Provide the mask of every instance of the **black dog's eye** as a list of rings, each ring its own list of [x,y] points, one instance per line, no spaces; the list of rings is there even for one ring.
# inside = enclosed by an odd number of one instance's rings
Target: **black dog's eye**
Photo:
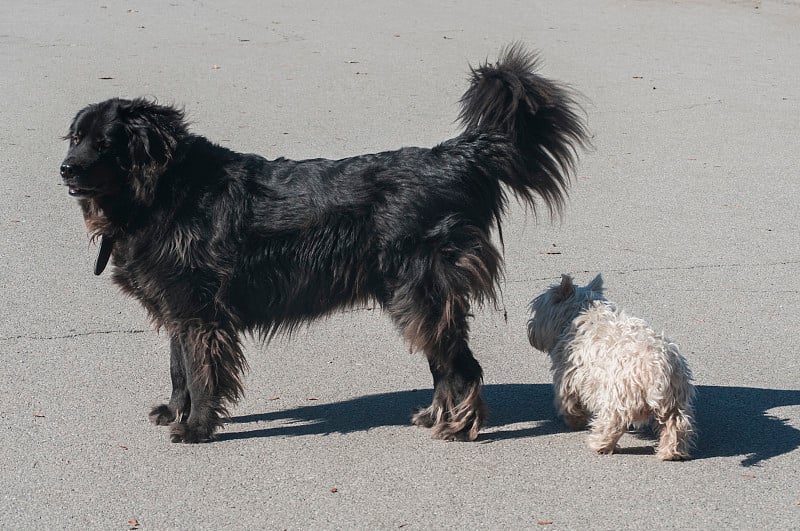
[[[74,134],[70,139],[71,144],[74,145],[76,145],[81,142],[79,141],[81,140],[79,135],[78,134]]]

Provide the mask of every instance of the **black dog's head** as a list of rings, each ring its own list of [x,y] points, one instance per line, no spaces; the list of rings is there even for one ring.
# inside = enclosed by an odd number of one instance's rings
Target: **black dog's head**
[[[127,194],[134,201],[146,204],[152,203],[158,178],[172,159],[178,143],[187,133],[183,112],[172,107],[159,105],[144,99],[125,100],[115,98],[87,106],[76,115],[65,138],[70,142],[68,153],[61,166],[60,173],[71,196],[82,199],[97,199]]]

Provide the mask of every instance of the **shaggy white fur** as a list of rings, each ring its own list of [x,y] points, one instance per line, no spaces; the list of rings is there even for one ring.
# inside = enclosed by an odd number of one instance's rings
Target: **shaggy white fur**
[[[630,426],[639,426],[654,418],[660,441],[655,455],[662,460],[689,460],[694,432],[693,409],[694,389],[691,372],[677,345],[662,334],[657,334],[642,320],[628,315],[604,298],[602,280],[600,274],[585,287],[576,287],[569,276],[563,274],[561,283],[551,287],[531,302],[532,316],[527,325],[529,340],[535,348],[549,353],[552,361],[556,409],[571,428],[582,428],[590,424],[589,447],[600,453],[613,453],[620,438]]]

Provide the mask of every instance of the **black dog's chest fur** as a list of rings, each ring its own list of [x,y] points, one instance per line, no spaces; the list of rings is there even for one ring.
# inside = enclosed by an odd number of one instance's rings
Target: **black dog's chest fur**
[[[479,152],[502,150],[508,142],[488,134],[467,134],[431,149],[415,148],[339,160],[271,161],[256,155],[235,153],[195,136],[183,158],[162,176],[155,204],[132,215],[128,230],[115,240],[113,280],[125,291],[140,300],[160,325],[197,316],[199,308],[206,319],[234,318],[246,328],[272,331],[280,323],[293,323],[321,315],[333,308],[361,303],[373,298],[383,303],[403,269],[428,266],[408,261],[408,248],[423,246],[418,253],[426,259],[434,252],[447,253],[455,232],[466,226],[483,227],[492,223],[503,195],[497,182],[486,179],[470,160]]]

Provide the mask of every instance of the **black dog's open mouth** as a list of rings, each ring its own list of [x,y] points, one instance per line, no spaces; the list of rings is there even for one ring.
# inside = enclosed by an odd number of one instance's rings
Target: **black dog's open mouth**
[[[87,198],[95,195],[94,191],[78,187],[76,186],[68,185],[68,193],[71,197],[78,198]]]

